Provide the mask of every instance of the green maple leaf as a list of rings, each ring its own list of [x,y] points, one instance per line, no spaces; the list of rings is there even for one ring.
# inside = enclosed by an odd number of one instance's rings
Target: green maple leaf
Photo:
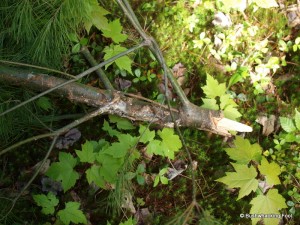
[[[122,42],[126,40],[127,39],[127,35],[121,33],[122,31],[122,27],[119,19],[116,19],[108,24],[108,30],[103,30],[103,36],[110,38],[116,43]]]
[[[213,110],[220,110],[220,109],[218,105],[216,99],[212,99],[202,98],[203,104],[201,107]]]
[[[258,166],[260,173],[266,176],[266,181],[268,185],[273,186],[271,185],[281,184],[281,183],[278,176],[281,172],[280,167],[277,163],[273,162],[269,163],[265,157],[263,157],[261,161],[261,165]]]
[[[220,97],[220,109],[223,110],[224,116],[229,119],[235,120],[240,117],[243,116],[238,112],[237,105],[230,96],[231,95],[225,94]]]
[[[59,153],[59,162],[55,162],[51,164],[51,165],[46,173],[46,175],[53,179],[54,180],[58,181],[62,181],[62,186],[65,192],[75,185],[76,181],[79,177],[79,174],[73,169],[76,165],[77,163],[77,159],[73,157],[70,153],[60,152]]]
[[[154,139],[155,135],[155,131],[150,131],[149,129],[142,125],[140,125],[139,130],[139,134],[141,135],[139,141],[145,144],[145,143],[150,142]]]
[[[94,165],[93,165],[88,169],[87,169],[85,173],[86,173],[87,180],[90,185],[93,182],[100,187],[104,189],[105,189],[105,183],[104,179],[100,174],[100,166]]]
[[[82,151],[78,150],[75,150],[76,153],[80,160],[80,162],[84,162],[93,163],[95,160],[94,146],[92,142],[86,141],[86,143],[82,145]]]
[[[239,113],[238,109],[234,108],[234,106],[230,105],[228,105],[223,111],[225,117],[229,119],[235,120],[240,117],[242,116],[240,112]]]
[[[72,222],[76,224],[80,223],[87,224],[87,220],[85,216],[81,210],[79,210],[80,204],[81,203],[75,202],[68,202],[66,203],[65,204],[65,209],[59,211],[58,214],[59,218],[65,225],[69,225]]]
[[[221,96],[220,99],[220,109],[223,110],[228,106],[230,105],[231,106],[236,107],[237,105],[230,96],[231,95],[225,94]]]
[[[218,96],[220,97],[225,94],[226,90],[226,86],[225,83],[223,83],[219,84],[219,82],[211,76],[208,73],[207,76],[206,85],[203,87],[202,88],[204,92],[208,98],[214,98]]]
[[[33,195],[33,198],[37,205],[42,207],[42,213],[47,215],[51,214],[50,215],[54,214],[55,208],[58,205],[59,201],[56,197],[52,192],[49,192],[47,195],[47,196],[43,194],[39,195]]]
[[[250,204],[252,205],[250,212],[252,214],[280,214],[279,210],[280,210],[287,207],[285,200],[282,196],[282,195],[278,194],[278,190],[276,189],[270,189],[266,195],[259,195],[251,200]],[[279,222],[280,218],[264,218],[264,224],[266,225],[270,225],[279,224]],[[260,219],[258,218],[252,218],[252,224],[256,224]]]
[[[174,129],[169,128],[165,128],[161,131],[156,132],[158,133],[158,134],[161,138],[162,139],[161,146],[163,150],[165,156],[169,157],[170,159],[174,159],[174,152],[177,152],[182,146],[182,144],[179,138],[179,136],[174,134]]]
[[[109,14],[109,12],[99,5],[98,1],[96,0],[89,0],[90,8],[89,6],[89,11],[88,15],[90,15],[84,22],[84,26],[87,32],[89,32],[93,24],[98,29],[102,31],[105,30],[109,29],[107,17],[106,19],[105,15]]]
[[[221,182],[225,184],[230,188],[240,188],[239,195],[237,200],[238,200],[250,194],[252,190],[254,192],[255,192],[258,186],[258,181],[256,178],[257,174],[256,169],[252,166],[250,166],[250,168],[246,165],[236,164],[232,163],[233,166],[236,172],[226,172],[226,176],[223,177],[216,180],[216,181]]]
[[[104,60],[108,60],[108,59],[113,57],[114,56],[127,50],[125,47],[121,47],[120,45],[115,45],[111,44],[110,46],[106,46],[103,51],[105,53],[104,58]],[[128,56],[122,56],[114,61],[118,67],[119,68],[128,71],[131,75],[132,73],[131,67],[132,61]],[[105,65],[105,69],[106,69],[113,63],[110,63]]]
[[[225,150],[227,154],[228,154],[230,158],[236,161],[236,163],[243,164],[247,164],[252,160],[257,161],[255,162],[260,162],[262,155],[261,157],[262,152],[262,148],[256,143],[252,145],[250,144],[249,140],[245,139],[239,136],[236,136],[236,138],[234,141],[235,148],[226,148]]]

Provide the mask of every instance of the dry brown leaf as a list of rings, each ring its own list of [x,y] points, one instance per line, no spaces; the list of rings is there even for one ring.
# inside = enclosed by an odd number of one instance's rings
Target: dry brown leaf
[[[270,115],[269,117],[264,115],[259,116],[256,120],[256,122],[262,125],[263,126],[263,130],[262,133],[264,136],[268,136],[269,135],[275,131],[276,117],[275,115]]]

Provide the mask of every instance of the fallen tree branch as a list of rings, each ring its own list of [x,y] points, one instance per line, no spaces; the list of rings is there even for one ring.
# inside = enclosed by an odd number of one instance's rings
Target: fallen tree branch
[[[106,106],[113,101],[106,113],[116,115],[127,118],[134,121],[141,121],[154,123],[164,127],[174,127],[174,123],[170,115],[170,111],[166,107],[162,105],[140,100],[139,98],[129,97],[118,91],[110,92],[112,91],[103,90],[77,83],[71,83],[61,86],[67,80],[44,74],[28,74],[17,71],[10,70],[9,73],[0,69],[0,81],[7,84],[25,87],[41,92],[60,86],[52,94],[65,97],[75,103],[81,103],[98,108]],[[230,125],[226,127],[221,122],[225,120],[222,112],[201,108],[191,103],[189,106],[189,114],[186,113],[186,110],[178,109],[172,109],[173,116],[178,126],[185,127],[191,127],[211,132],[225,136],[231,136],[228,130],[238,130]],[[243,131],[250,131],[251,128],[245,125],[238,123],[240,126],[244,126],[245,130]],[[233,126],[238,122],[232,121]]]

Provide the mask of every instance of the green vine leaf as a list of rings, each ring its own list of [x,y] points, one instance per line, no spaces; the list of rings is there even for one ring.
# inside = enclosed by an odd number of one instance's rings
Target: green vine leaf
[[[281,172],[280,167],[277,163],[273,162],[269,163],[265,157],[263,157],[261,161],[261,165],[258,166],[260,173],[266,176],[266,181],[268,185],[273,186],[271,185],[281,184],[281,183],[278,176]]]
[[[179,138],[179,136],[174,134],[174,129],[169,128],[165,128],[161,131],[156,132],[158,133],[158,134],[161,138],[162,139],[161,146],[163,149],[164,155],[170,158],[170,159],[174,159],[174,152],[177,152],[182,146],[182,144]]]
[[[118,54],[123,52],[127,50],[125,47],[120,47],[122,46],[118,45],[111,44],[110,46],[106,46],[103,51],[105,53],[104,58],[104,60],[107,60]],[[127,71],[131,74],[133,74],[131,68],[132,60],[127,56],[122,56],[114,61],[118,67],[118,68],[122,70],[123,69]],[[105,69],[106,69],[114,62],[105,65]]]
[[[129,120],[124,118],[113,115],[109,115],[109,119],[111,123],[116,123],[118,129],[129,130],[135,129],[135,128]]]
[[[147,152],[148,154],[152,154],[164,156],[164,152],[161,146],[161,141],[157,140],[154,140],[150,142],[147,146]]]
[[[105,183],[104,179],[100,174],[100,166],[94,165],[93,165],[88,169],[87,169],[85,173],[86,173],[86,177],[89,184],[92,184],[93,182],[98,186],[101,188],[105,189]]]
[[[47,195],[47,196],[43,194],[37,195],[33,195],[33,198],[37,205],[42,207],[42,210],[41,210],[43,214],[50,215],[54,214],[55,210],[55,207],[58,205],[59,201],[56,197],[52,192],[49,192]]]
[[[250,204],[252,205],[250,212],[252,214],[280,214],[279,210],[280,210],[287,207],[285,200],[282,195],[278,194],[278,190],[276,189],[270,189],[266,195],[259,195],[251,200]],[[266,225],[270,225],[279,224],[279,222],[280,218],[264,218],[264,224]],[[260,219],[261,218],[252,218],[252,224],[256,224]]]
[[[121,134],[120,132],[112,128],[106,120],[105,119],[103,125],[102,129],[103,131],[107,131],[109,135],[109,136],[114,137],[112,136],[117,136]]]
[[[236,136],[236,138],[234,141],[235,148],[226,148],[225,150],[231,159],[236,161],[236,163],[241,164],[247,164],[252,160],[257,162],[261,162],[260,161],[262,157],[261,155],[262,153],[262,148],[256,143],[252,145],[250,144],[249,140],[241,138],[240,136]]]
[[[139,130],[139,134],[141,135],[139,141],[142,143],[147,144],[145,143],[150,142],[154,139],[155,135],[155,131],[150,131],[149,129],[142,125],[140,125]]]
[[[77,163],[77,159],[73,157],[70,153],[60,152],[59,153],[59,162],[55,162],[51,164],[51,165],[46,173],[46,175],[53,179],[54,180],[58,181],[62,181],[62,186],[65,192],[75,185],[76,181],[79,177],[79,174],[73,169],[76,165]]]
[[[225,83],[223,83],[219,84],[219,82],[211,76],[208,74],[207,73],[206,85],[203,87],[202,88],[204,92],[208,98],[214,98],[218,96],[220,97],[225,94],[226,90],[226,86]]]
[[[236,171],[237,172],[226,172],[226,176],[218,179],[215,181],[221,182],[225,184],[230,188],[240,188],[240,190],[237,201],[238,200],[250,194],[252,190],[254,192],[255,192],[258,186],[258,181],[256,178],[257,174],[256,169],[252,166],[248,167],[247,165],[243,165],[237,164],[232,163],[233,166]]]
[[[121,166],[124,161],[124,158],[116,158],[106,153],[110,150],[106,149],[104,150],[103,150],[96,156],[96,160],[100,163],[99,173],[103,180],[108,183],[113,184],[115,183],[117,178],[117,174]],[[106,189],[106,187],[102,187],[105,189]]]
[[[82,150],[75,150],[75,151],[81,162],[93,163],[95,161],[94,144],[93,146],[92,142],[86,141],[86,143],[82,145]]]
[[[125,41],[127,39],[127,35],[121,33],[122,31],[122,27],[119,19],[116,19],[108,24],[108,28],[110,29],[104,30],[103,31],[103,36],[108,37],[106,38],[111,38],[115,43],[119,44],[121,42]]]
[[[87,220],[85,216],[81,210],[79,210],[80,204],[81,203],[75,202],[69,202],[65,203],[65,209],[59,211],[58,214],[59,218],[65,225],[69,225],[71,222],[77,224],[81,223],[86,224],[87,224]]]
[[[293,132],[297,129],[296,128],[294,124],[292,119],[284,117],[279,117],[280,121],[280,123],[284,131],[289,132]]]

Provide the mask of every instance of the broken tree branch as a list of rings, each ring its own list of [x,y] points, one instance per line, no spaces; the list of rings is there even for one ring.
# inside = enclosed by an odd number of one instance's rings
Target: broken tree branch
[[[0,70],[0,81],[7,84],[25,87],[41,92],[58,87],[52,94],[63,96],[76,103],[83,103],[93,107],[99,108],[103,107],[112,102],[112,103],[105,113],[117,115],[135,121],[141,121],[154,123],[164,127],[174,127],[174,123],[171,117],[170,112],[166,107],[157,103],[155,104],[133,97],[126,96],[121,92],[113,91],[111,96],[111,91],[107,90],[103,90],[78,83],[73,83],[65,84],[66,80],[44,74],[28,74],[12,70],[8,73]],[[186,111],[181,109],[172,109],[172,111],[176,124],[183,127],[191,127],[212,132],[218,134],[225,136],[231,136],[228,130],[235,130],[218,125],[224,118],[222,113],[218,111],[210,110],[198,107],[191,104],[190,107],[191,114],[186,114]],[[241,125],[246,126],[242,124],[238,123]]]

